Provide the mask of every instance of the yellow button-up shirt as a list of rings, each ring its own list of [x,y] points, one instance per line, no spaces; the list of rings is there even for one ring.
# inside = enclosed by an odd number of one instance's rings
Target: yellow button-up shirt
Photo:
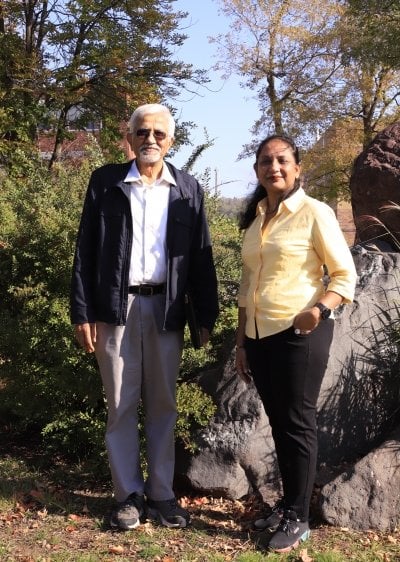
[[[238,306],[246,308],[246,335],[251,338],[256,338],[256,326],[260,338],[275,334],[289,328],[293,323],[294,317],[301,311],[314,305],[325,292],[323,281],[323,265],[327,268],[330,280],[326,290],[334,291],[342,296],[345,303],[352,302],[357,277],[353,259],[333,211],[328,205],[306,195],[301,187],[290,197],[282,202],[275,217],[271,218],[263,233],[262,229],[266,208],[266,199],[260,201],[256,217],[245,232],[242,247],[243,270],[238,299]]]

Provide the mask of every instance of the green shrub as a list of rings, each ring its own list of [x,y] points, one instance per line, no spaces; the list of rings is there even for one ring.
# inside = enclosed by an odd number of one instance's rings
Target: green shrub
[[[195,445],[192,441],[191,436],[193,429],[200,426],[205,426],[216,411],[216,407],[211,398],[203,392],[199,386],[195,383],[181,382],[177,388],[177,397],[178,417],[176,427],[176,433],[187,449],[195,452]]]

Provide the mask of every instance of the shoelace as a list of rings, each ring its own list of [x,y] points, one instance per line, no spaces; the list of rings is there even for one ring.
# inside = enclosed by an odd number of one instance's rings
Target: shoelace
[[[121,511],[128,511],[131,507],[135,507],[139,512],[141,509],[140,503],[138,499],[134,497],[128,497],[122,504],[120,507]]]
[[[289,535],[290,532],[296,532],[297,525],[296,521],[294,521],[291,519],[287,518],[283,518],[280,523],[277,531],[281,531]]]
[[[271,511],[274,513],[278,512],[283,510],[283,500],[280,500],[275,503],[276,504],[272,507]]]

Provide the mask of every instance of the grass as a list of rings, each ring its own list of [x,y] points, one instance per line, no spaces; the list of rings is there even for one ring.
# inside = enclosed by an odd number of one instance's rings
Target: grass
[[[243,501],[229,501],[219,498],[181,498],[192,513],[193,525],[185,530],[167,529],[148,521],[135,530],[124,533],[112,531],[108,526],[108,515],[113,505],[108,483],[100,484],[93,473],[84,473],[82,467],[68,465],[60,461],[43,467],[43,459],[27,455],[24,449],[19,458],[16,449],[11,454],[0,454],[0,561],[8,562],[222,562],[400,562],[400,530],[392,533],[356,532],[315,523],[312,526],[312,538],[291,553],[279,555],[265,552],[266,536],[250,531],[250,524],[259,506],[253,497]]]

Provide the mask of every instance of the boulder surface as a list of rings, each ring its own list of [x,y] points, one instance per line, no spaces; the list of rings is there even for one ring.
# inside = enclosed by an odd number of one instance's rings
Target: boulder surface
[[[356,231],[357,242],[364,242],[372,240],[382,249],[400,251],[400,208],[395,206],[400,206],[400,122],[396,122],[379,133],[370,144],[355,160],[352,175],[350,181],[351,201]]]

